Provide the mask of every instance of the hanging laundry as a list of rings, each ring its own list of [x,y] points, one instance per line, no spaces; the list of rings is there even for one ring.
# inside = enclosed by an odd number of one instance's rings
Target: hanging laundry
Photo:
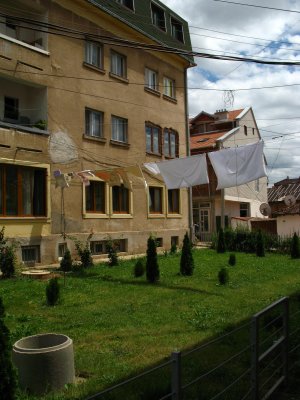
[[[205,184],[209,182],[208,178],[206,157],[206,154],[199,155],[182,158],[177,158],[169,161],[165,161],[158,163],[146,163],[151,164],[149,169],[149,165],[143,165],[149,170],[152,169],[156,175],[158,170],[161,175],[168,189],[174,189],[186,187],[197,186],[195,185]]]
[[[160,171],[158,166],[157,163],[153,162],[149,162],[151,163],[144,163],[144,167],[150,172],[155,175],[161,174],[160,173]]]
[[[267,176],[264,160],[263,149],[263,141],[259,141],[259,142],[235,148],[230,148],[208,153],[211,162],[218,180],[217,190],[220,189],[238,186],[255,180],[265,176]]]
[[[95,175],[90,171],[92,170],[85,170],[74,173],[81,179],[81,180],[85,186],[89,186],[90,185],[90,181],[89,178],[91,177],[95,177]]]
[[[60,170],[55,170],[53,174],[55,179],[55,188],[60,187],[62,188],[69,187],[70,182],[72,178],[72,176],[68,174],[62,174]]]

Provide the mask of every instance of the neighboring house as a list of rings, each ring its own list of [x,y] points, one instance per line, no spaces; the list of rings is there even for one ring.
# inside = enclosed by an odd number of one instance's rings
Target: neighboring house
[[[224,226],[231,226],[231,218],[235,218],[233,222],[233,226],[241,225],[242,226],[248,225],[247,218],[252,217],[263,217],[259,210],[260,203],[267,201],[267,178],[261,178],[253,182],[247,184],[221,190],[216,190],[217,184],[217,178],[207,156],[208,165],[209,185],[201,185],[193,188],[193,217],[196,234],[201,241],[209,241],[212,233],[217,231],[222,224],[222,216]],[[223,110],[216,111],[213,115],[202,111],[197,116],[190,120],[190,146],[192,155],[217,151],[224,148],[242,146],[250,143],[254,143],[261,139],[252,109],[251,107],[243,109],[235,110],[231,111]],[[241,217],[241,220],[235,219]]]
[[[120,251],[133,254],[145,252],[149,234],[156,236],[161,247],[170,248],[172,244],[180,244],[186,231],[190,228],[188,190],[167,190],[162,183],[144,173],[147,183],[135,175],[139,167],[126,175],[132,182],[132,188],[106,179],[115,167],[120,167],[122,176],[125,167],[141,165],[146,162],[186,156],[188,151],[187,95],[186,91],[187,69],[194,65],[191,57],[171,52],[158,51],[170,46],[187,51],[191,50],[188,25],[184,20],[158,0],[7,0],[1,11],[0,22],[0,135],[0,225],[5,227],[5,234],[18,240],[20,244],[19,257],[25,263],[52,263],[62,256],[67,247],[74,251],[74,242],[67,237],[72,236],[84,241],[89,237],[92,254],[99,255],[106,253],[105,245],[108,238],[118,239]],[[68,174],[69,186],[63,189],[55,187],[54,171]],[[84,170],[99,171],[98,175],[88,177],[90,185],[86,186],[76,173]]]
[[[295,231],[298,235],[300,232],[300,178],[291,179],[289,177],[274,184],[274,186],[268,189],[268,202],[271,208],[272,217],[277,219],[277,234],[280,236],[292,236]]]

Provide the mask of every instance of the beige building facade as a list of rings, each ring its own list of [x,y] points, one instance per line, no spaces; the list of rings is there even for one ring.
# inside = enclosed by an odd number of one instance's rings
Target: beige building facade
[[[161,182],[148,175],[143,168],[143,162],[159,161],[188,155],[187,128],[186,72],[194,61],[185,55],[162,51],[167,46],[190,50],[190,41],[186,22],[158,1],[143,0],[139,1],[29,0],[0,1],[0,191],[0,224],[5,227],[6,236],[18,240],[18,258],[25,263],[54,263],[62,255],[67,247],[74,252],[74,242],[70,237],[90,241],[92,253],[97,257],[106,254],[105,243],[108,239],[118,239],[121,252],[132,254],[145,252],[147,240],[150,234],[155,235],[161,248],[169,249],[172,243],[181,244],[184,233],[190,229],[189,194],[187,189],[168,191]],[[64,189],[54,176],[63,175]],[[84,177],[80,172],[88,170]]]

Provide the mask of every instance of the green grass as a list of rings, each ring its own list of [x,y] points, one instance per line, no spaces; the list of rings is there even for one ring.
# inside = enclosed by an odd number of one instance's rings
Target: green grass
[[[300,291],[300,260],[293,260],[288,256],[269,254],[260,259],[253,254],[236,253],[237,265],[231,268],[228,264],[229,253],[219,254],[212,250],[194,250],[195,269],[192,277],[183,277],[178,274],[180,259],[179,255],[159,256],[160,274],[160,282],[153,285],[146,283],[145,277],[133,278],[133,269],[134,261],[123,261],[116,267],[101,265],[91,268],[83,276],[67,275],[65,288],[61,279],[61,302],[53,307],[46,306],[45,287],[47,282],[20,278],[0,281],[0,295],[3,299],[7,315],[5,321],[11,332],[13,341],[25,336],[48,332],[54,332],[68,335],[74,342],[76,375],[88,378],[84,383],[69,386],[62,395],[47,395],[46,399],[81,399],[168,358],[172,351],[191,348],[239,323],[280,297]],[[229,285],[219,285],[218,272],[223,266],[228,266],[229,273]]]

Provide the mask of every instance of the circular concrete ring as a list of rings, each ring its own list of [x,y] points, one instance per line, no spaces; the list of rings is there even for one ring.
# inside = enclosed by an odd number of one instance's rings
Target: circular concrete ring
[[[73,348],[73,341],[66,335],[51,333],[46,333],[23,338],[16,342],[13,347],[12,360],[18,371],[20,387],[32,394],[41,395],[47,392],[63,389],[64,385],[75,381],[74,357]]]

